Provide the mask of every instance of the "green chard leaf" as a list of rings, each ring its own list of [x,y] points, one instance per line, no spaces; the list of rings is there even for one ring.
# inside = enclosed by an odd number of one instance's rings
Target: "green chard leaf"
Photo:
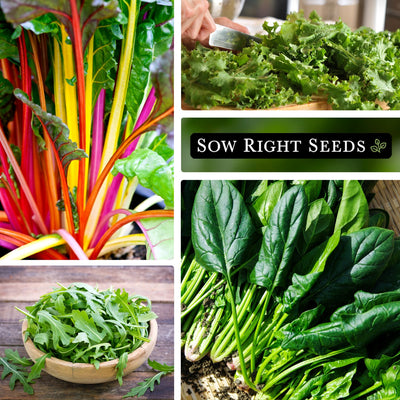
[[[81,149],[78,148],[76,144],[69,139],[69,129],[58,117],[46,112],[38,105],[29,100],[26,94],[21,89],[15,89],[14,92],[15,97],[30,107],[34,113],[42,122],[48,131],[54,143],[65,171],[66,173],[70,163],[74,160],[79,160],[87,157],[86,153]]]
[[[150,66],[154,59],[154,46],[155,42],[154,37],[154,33],[155,25],[153,21],[145,21],[138,25],[136,34],[134,56],[131,73],[129,81],[126,102],[127,109],[131,116],[133,121],[136,121],[140,113],[143,100],[147,94],[150,81]]]
[[[68,0],[63,0],[55,2],[51,0],[2,0],[1,5],[4,13],[8,21],[17,24],[21,24],[46,14],[50,13],[54,14],[59,21],[65,26],[70,37],[73,38],[72,15],[70,4]],[[96,2],[84,1],[80,2],[77,5],[80,15],[80,19],[82,30],[82,36],[83,48],[87,45],[98,25],[99,21],[116,16],[121,11],[118,7],[118,0],[102,1],[104,0],[97,0]]]
[[[0,7],[0,59],[10,58],[13,59],[18,60],[19,58],[18,48],[16,40],[14,38],[14,29],[12,25],[5,20],[4,13]]]
[[[118,172],[130,179],[137,176],[140,184],[145,187],[152,190],[156,194],[160,196],[164,199],[166,206],[172,208],[174,202],[173,177],[173,164],[168,163],[158,154],[154,151],[149,149],[142,149],[138,148],[131,155],[124,159],[117,160],[112,172],[115,176]]]
[[[8,80],[4,78],[0,70],[0,120],[3,127],[6,127],[8,122],[12,120],[14,114],[15,108],[15,98],[13,98],[13,91],[14,89],[12,85]]]
[[[146,259],[150,260],[151,259],[169,260],[173,259],[174,223],[173,218],[147,218],[140,221],[140,224],[143,228],[148,238],[147,245],[147,255]]]
[[[117,41],[123,38],[120,26],[115,19],[110,19],[105,21],[101,21],[94,34],[93,49],[93,60],[87,62],[93,62],[93,69],[94,73],[93,80],[93,99],[92,106],[94,107],[95,103],[102,88],[106,89],[113,90],[114,86],[114,73],[117,67],[116,59]]]
[[[173,50],[169,50],[154,60],[150,66],[151,80],[156,94],[157,100],[153,111],[151,115],[153,118],[173,107],[174,71],[174,61]],[[173,118],[171,115],[170,117],[162,121],[162,130],[168,133],[172,130],[173,122]]]

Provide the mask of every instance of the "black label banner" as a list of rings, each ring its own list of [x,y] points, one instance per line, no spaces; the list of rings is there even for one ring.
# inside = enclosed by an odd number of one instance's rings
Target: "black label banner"
[[[386,159],[392,156],[392,138],[389,133],[316,133],[312,134],[304,133],[253,133],[249,134],[237,133],[215,133],[211,134],[193,133],[191,137],[191,158],[198,159],[218,158],[223,159],[260,159],[264,158],[277,159],[294,159],[299,158],[318,159]]]

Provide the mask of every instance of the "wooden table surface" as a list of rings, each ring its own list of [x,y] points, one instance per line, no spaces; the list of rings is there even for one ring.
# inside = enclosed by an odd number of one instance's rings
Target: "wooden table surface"
[[[23,309],[27,306],[34,304],[40,296],[55,288],[57,282],[68,285],[74,282],[82,282],[96,286],[103,290],[110,287],[125,289],[130,295],[139,294],[150,298],[153,309],[158,316],[159,333],[157,343],[149,359],[170,365],[174,364],[173,267],[145,266],[122,266],[118,265],[108,266],[34,266],[0,266],[0,355],[4,356],[4,350],[8,348],[19,351],[20,355],[27,356],[23,345],[21,333],[21,324],[22,314],[15,310],[15,305]],[[119,386],[118,381],[96,385],[86,385],[69,383],[56,379],[44,372],[33,386],[35,394],[30,396],[24,392],[21,385],[18,381],[13,392],[9,387],[9,377],[0,381],[0,399],[18,399],[63,400],[86,399],[111,400],[120,399],[134,387],[139,382],[156,374],[145,362],[140,368],[124,378],[123,385]],[[173,374],[162,377],[160,386],[156,384],[153,392],[148,391],[141,399],[164,400],[172,400],[174,396],[174,381]]]

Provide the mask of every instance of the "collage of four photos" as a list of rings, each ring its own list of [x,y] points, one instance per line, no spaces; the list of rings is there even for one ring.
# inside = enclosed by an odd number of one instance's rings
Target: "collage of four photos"
[[[0,0],[0,400],[116,399],[185,400],[400,400],[400,132],[400,1],[394,0],[43,0]]]

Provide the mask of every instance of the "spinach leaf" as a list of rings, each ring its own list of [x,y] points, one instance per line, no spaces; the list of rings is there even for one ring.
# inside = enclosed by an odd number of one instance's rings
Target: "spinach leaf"
[[[336,231],[331,237],[330,239],[325,242],[319,257],[315,262],[310,272],[304,275],[300,275],[295,273],[292,276],[292,283],[285,291],[282,298],[282,303],[284,306],[286,313],[298,305],[302,298],[306,296],[320,276],[324,270],[327,261],[329,257],[339,244],[340,240],[340,231]]]
[[[259,222],[259,225],[266,226],[274,208],[281,197],[286,190],[287,186],[284,181],[278,181],[270,184],[266,188],[262,187],[262,193],[258,196],[252,202],[250,206],[250,210],[256,217]]]
[[[335,228],[333,229],[337,230],[340,229],[344,235],[345,234],[357,231],[365,227],[368,223],[368,217],[369,213],[368,208],[368,203],[362,188],[359,182],[354,180],[352,181],[345,181],[343,187],[343,193],[337,214]]]
[[[332,211],[325,200],[321,198],[314,201],[309,205],[309,207],[305,229],[301,238],[297,246],[298,251],[300,255],[305,254],[309,248],[323,241],[329,236],[333,229],[334,221],[334,216]]]
[[[200,186],[194,202],[192,217],[192,239],[197,261],[209,271],[222,273],[225,277],[230,275],[234,269],[242,264],[249,255],[248,250],[255,237],[255,230],[251,218],[240,192],[228,181],[203,181]]]
[[[289,273],[289,269],[292,264],[291,258],[294,252],[298,238],[301,233],[306,221],[307,211],[307,199],[303,186],[294,186],[287,191],[278,202],[273,211],[265,231],[261,249],[258,261],[251,273],[250,278],[251,282],[266,288],[272,292],[277,286],[285,286],[287,277]]]
[[[324,271],[310,292],[308,297],[318,304],[322,304],[331,309],[343,304],[352,299],[353,293],[358,290],[372,288],[387,266],[393,250],[394,236],[393,231],[375,227],[369,227],[342,237],[338,246],[328,259]]]

